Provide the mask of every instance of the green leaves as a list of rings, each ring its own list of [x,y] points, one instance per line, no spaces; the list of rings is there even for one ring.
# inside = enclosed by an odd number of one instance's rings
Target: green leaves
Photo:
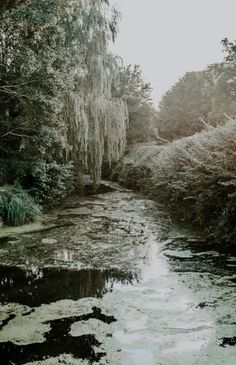
[[[40,208],[28,194],[18,186],[14,186],[12,187],[8,186],[4,186],[0,188],[0,216],[2,216],[4,223],[13,226],[17,226],[32,222],[38,217],[40,216],[41,210]]]
[[[78,172],[73,170],[73,163],[89,171],[97,182],[100,177],[103,158],[110,160],[119,158],[124,151],[127,121],[126,103],[120,98],[113,98],[111,85],[116,76],[116,65],[108,50],[108,44],[111,38],[115,36],[117,29],[118,12],[109,6],[109,1],[79,0],[13,0],[2,10],[0,26],[0,133],[2,145],[0,157],[4,162],[5,170],[5,179],[11,183],[18,179],[22,185],[30,190],[40,201],[54,199],[66,193],[72,187],[74,180],[72,175]],[[66,103],[67,96],[70,96],[70,109]]]
[[[32,178],[36,160],[46,164],[53,161],[61,167],[63,152],[67,148],[66,131],[62,117],[62,103],[64,91],[69,89],[70,78],[69,73],[72,61],[68,56],[68,51],[65,45],[65,33],[62,20],[64,16],[66,3],[64,0],[34,0],[29,3],[28,1],[16,1],[11,8],[5,8],[1,15],[0,32],[0,42],[1,48],[0,55],[0,132],[2,149],[0,151],[0,156],[6,163],[5,171],[8,181],[13,181],[18,178],[25,187],[33,182],[37,187],[38,195],[40,191],[40,179]],[[1,113],[3,108],[10,115],[6,118]],[[46,197],[44,185],[41,192]]]
[[[160,104],[160,111],[158,115],[158,127],[161,136],[169,140],[172,140],[190,135],[200,131],[208,124],[214,126],[220,124],[224,124],[228,116],[232,117],[236,117],[236,59],[235,44],[226,39],[222,41],[227,55],[224,63],[216,63],[208,66],[205,70],[198,72],[188,72],[164,95]]]

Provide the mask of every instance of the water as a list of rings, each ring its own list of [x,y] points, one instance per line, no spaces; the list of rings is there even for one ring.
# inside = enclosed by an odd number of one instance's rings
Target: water
[[[55,364],[80,365],[94,364],[125,365],[219,365],[223,364],[232,365],[236,363],[235,337],[236,333],[236,297],[235,293],[236,277],[236,251],[234,247],[226,247],[207,244],[187,230],[181,230],[168,224],[160,209],[155,203],[129,191],[119,190],[85,198],[72,197],[67,199],[63,206],[45,217],[47,222],[58,227],[41,232],[23,234],[1,239],[0,248],[1,265],[0,270],[0,353],[1,365],[18,364],[51,365]]]

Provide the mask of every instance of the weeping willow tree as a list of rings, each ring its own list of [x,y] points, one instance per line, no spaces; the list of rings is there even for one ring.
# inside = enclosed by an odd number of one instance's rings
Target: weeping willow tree
[[[80,40],[82,35],[82,41],[78,43],[77,39],[76,51],[79,56],[78,61],[73,69],[74,85],[73,89],[68,91],[65,98],[65,107],[64,111],[68,129],[68,140],[70,148],[67,158],[71,159],[77,163],[84,171],[89,172],[96,186],[99,182],[101,177],[101,168],[103,161],[110,163],[119,159],[123,155],[126,143],[126,132],[128,120],[128,113],[127,106],[121,97],[114,97],[112,91],[117,83],[119,82],[120,70],[117,60],[108,51],[108,47],[110,40],[114,38],[116,31],[117,19],[118,15],[114,8],[111,12],[107,1],[91,1],[80,1],[81,20],[80,25]],[[67,29],[68,37],[70,33],[70,24]]]
[[[125,148],[126,128],[128,118],[125,104],[121,97],[114,97],[112,91],[119,77],[119,68],[116,60],[108,51],[109,42],[116,36],[118,14],[106,0],[8,0],[0,4],[0,183],[14,184],[16,180],[33,194],[43,200],[60,196],[71,189],[74,174],[77,170],[89,172],[97,185],[100,179],[102,161],[106,160],[110,163],[121,156]]]

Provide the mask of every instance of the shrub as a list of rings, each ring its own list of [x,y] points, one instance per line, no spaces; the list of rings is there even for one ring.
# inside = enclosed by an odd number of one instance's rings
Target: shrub
[[[111,178],[126,186],[126,187],[134,189],[148,195],[151,193],[151,187],[152,181],[151,181],[154,171],[155,167],[155,163],[153,159],[161,150],[163,148],[154,144],[150,145],[144,144],[136,144],[130,151],[116,166],[112,172]]]
[[[203,228],[208,236],[214,237],[217,241],[231,242],[236,239],[236,231],[235,227],[236,215],[236,120],[229,120],[224,126],[211,127],[193,136],[180,139],[161,147],[153,146],[146,147],[140,146],[133,148],[117,171],[119,181],[129,183],[130,175],[127,171],[127,160],[131,163],[131,172],[133,176],[138,176],[138,185],[143,184],[148,193],[167,208],[170,215],[178,220],[194,223]],[[149,168],[149,178],[145,178],[145,172]]]
[[[156,168],[153,178],[153,182],[154,186],[153,193],[155,197],[165,203],[169,208],[172,214],[205,227],[210,234],[215,232],[223,213],[230,204],[231,208],[235,205],[236,169],[235,161],[236,151],[236,121],[230,120],[224,126],[212,127],[193,136],[181,139],[167,145],[157,157],[156,162]],[[224,225],[229,223],[231,214],[227,214],[228,218]]]
[[[34,201],[26,191],[17,186],[4,186],[0,188],[0,215],[3,219],[3,222],[9,225],[13,226],[17,226],[32,222],[39,216],[41,211],[40,208]]]
[[[45,163],[41,161],[35,163],[35,165],[32,169],[33,181],[33,188],[31,188],[30,192],[35,198],[39,203],[46,202],[55,201],[55,199],[60,198],[64,196],[73,189],[73,164],[70,163],[66,164],[59,164],[55,162],[49,163]]]

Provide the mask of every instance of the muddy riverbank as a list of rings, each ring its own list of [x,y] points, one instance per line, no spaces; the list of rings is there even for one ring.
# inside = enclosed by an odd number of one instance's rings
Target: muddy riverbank
[[[1,238],[0,249],[1,300],[0,315],[0,352],[2,365],[19,364],[54,364],[81,365],[88,364],[131,365],[208,365],[235,364],[236,354],[235,338],[236,334],[236,291],[236,249],[231,246],[227,248],[200,242],[196,236],[186,231],[179,231],[167,224],[155,203],[130,191],[119,188],[102,194],[82,198],[70,196],[61,208],[56,209],[45,217],[51,227],[47,230],[21,233]]]

